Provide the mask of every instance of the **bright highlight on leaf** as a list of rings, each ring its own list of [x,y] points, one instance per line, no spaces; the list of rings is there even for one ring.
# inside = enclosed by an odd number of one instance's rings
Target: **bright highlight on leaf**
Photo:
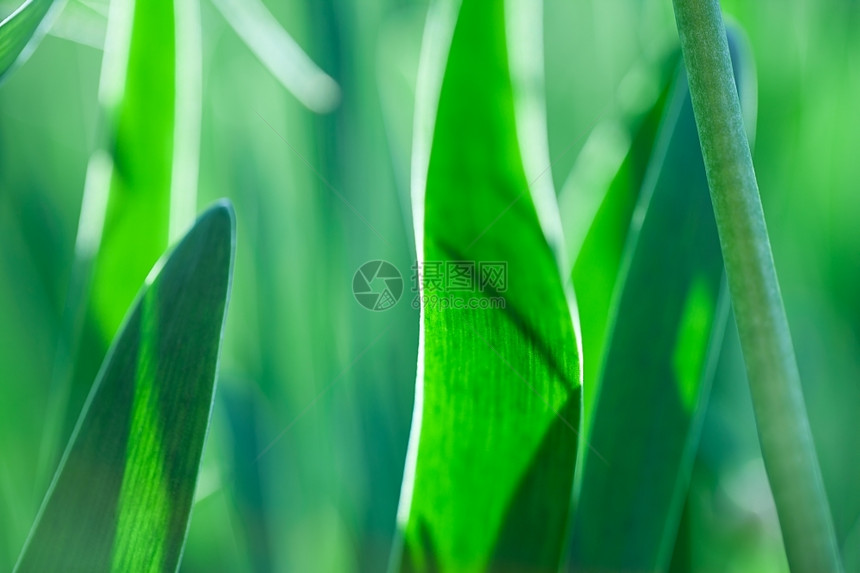
[[[201,455],[210,417],[223,322],[229,297],[235,242],[233,207],[222,203],[205,212],[185,238],[156,267],[130,311],[93,386],[71,440],[16,567],[17,572],[72,571],[175,571],[184,544]]]
[[[558,218],[556,206],[534,190],[535,174],[530,172],[517,115],[527,87],[511,70],[506,26],[524,22],[540,24],[539,3],[440,2],[428,25],[419,82],[418,125],[414,149],[413,184],[419,264],[423,273],[421,342],[413,426],[401,504],[402,550],[394,553],[395,571],[556,570],[564,544],[577,448],[581,404],[580,363],[571,300],[563,286],[558,257],[547,235],[548,216]],[[480,280],[482,264],[504,264],[506,283],[462,290],[452,281],[430,282],[434,269],[474,264]]]
[[[696,277],[689,288],[678,325],[677,335],[674,352],[672,356],[673,373],[678,384],[678,394],[685,409],[693,414],[698,404],[699,386],[701,375],[707,356],[708,346],[701,341],[708,340],[712,321],[712,310],[716,305],[708,286],[702,277]]]

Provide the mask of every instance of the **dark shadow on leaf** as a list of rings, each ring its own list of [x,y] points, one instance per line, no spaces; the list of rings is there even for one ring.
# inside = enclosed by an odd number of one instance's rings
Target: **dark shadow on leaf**
[[[572,393],[551,424],[518,487],[504,516],[494,552],[486,570],[495,573],[548,573],[557,571],[565,540],[564,533],[567,529],[568,511],[558,511],[556,505],[570,503],[574,470],[578,449],[569,447],[571,429],[564,421],[579,421],[581,406],[581,393],[578,389]]]

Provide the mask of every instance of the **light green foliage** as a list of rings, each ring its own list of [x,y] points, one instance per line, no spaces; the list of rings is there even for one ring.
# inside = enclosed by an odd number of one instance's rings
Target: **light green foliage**
[[[631,0],[501,0],[494,2],[439,0],[138,0],[0,1],[0,201],[0,571],[14,567],[112,337],[155,259],[190,226],[198,205],[229,196],[242,231],[209,435],[200,463],[192,518],[180,566],[183,573],[236,572],[378,573],[389,563],[393,537],[400,543],[392,567],[478,571],[537,569],[555,573],[572,540],[611,530],[590,555],[658,563],[672,573],[703,571],[786,573],[795,542],[783,537],[761,451],[736,328],[728,322],[709,399],[703,372],[717,356],[704,341],[717,325],[712,274],[681,279],[682,239],[692,243],[699,232],[681,224],[656,232],[657,222],[683,220],[676,208],[657,209],[659,188],[631,227],[677,68],[678,34],[672,3]],[[785,3],[721,0],[720,5],[748,32],[758,65],[739,70],[741,108],[748,111],[749,76],[761,87],[755,158],[763,201],[835,535],[847,572],[860,564],[860,452],[852,429],[860,406],[860,269],[857,236],[860,129],[857,120],[860,3],[843,0]],[[90,544],[101,570],[158,568],[172,558],[180,533],[158,535],[179,508],[161,476],[171,471],[162,452],[166,434],[151,362],[128,361],[142,383],[123,404],[128,431],[143,436],[111,459],[123,476],[114,482],[118,536]],[[392,262],[408,286],[414,259],[499,259],[509,263],[505,310],[428,310],[423,326],[408,290],[391,310],[373,313],[358,304],[351,290],[355,270],[371,259]],[[587,490],[605,512],[572,536],[571,494]],[[571,275],[582,329],[580,354],[567,300]],[[418,410],[409,464],[405,463],[419,365]],[[157,295],[139,308],[140,324],[150,323],[162,301]],[[692,142],[679,169],[694,189]],[[105,468],[95,463],[66,465],[96,479]],[[138,358],[159,350],[153,336],[139,345]],[[604,490],[593,485],[603,465],[598,453],[609,463]],[[395,519],[405,465],[408,470],[400,520]],[[636,431],[657,420],[668,433]],[[555,216],[551,184],[559,191],[560,217]],[[617,446],[611,431],[633,433]],[[419,328],[426,336],[419,364]],[[744,114],[748,133],[757,120]]]

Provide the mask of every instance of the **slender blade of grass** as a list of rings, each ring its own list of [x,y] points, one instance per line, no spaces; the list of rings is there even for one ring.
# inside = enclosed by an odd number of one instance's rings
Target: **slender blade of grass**
[[[673,0],[677,26],[689,75],[689,84],[734,311],[749,382],[762,453],[779,518],[789,564],[794,572],[842,571],[842,565],[832,519],[806,411],[797,363],[772,254],[749,144],[747,138],[718,0]]]
[[[99,373],[15,570],[20,572],[67,571],[176,571],[186,534],[201,455],[210,418],[222,329],[229,295],[235,242],[233,208],[223,203],[205,212],[187,236],[154,268],[120,330]]]
[[[308,109],[317,113],[326,113],[332,111],[340,102],[340,88],[332,78],[318,67],[279,23],[261,0],[213,0],[213,3],[236,33],[247,45],[272,75]]]
[[[106,151],[96,151],[88,170],[88,183],[93,182],[85,191],[77,246],[79,251],[90,250],[95,252],[90,300],[91,311],[99,331],[110,340],[138,286],[154,262],[167,247],[170,212],[170,195],[175,147],[174,128],[176,117],[176,44],[174,2],[166,0],[146,4],[120,0],[112,5],[108,23],[106,56],[103,64],[100,94],[108,126]],[[92,234],[92,243],[84,244],[84,233]]]
[[[394,571],[554,571],[558,567],[568,518],[580,417],[581,374],[572,300],[563,287],[558,256],[553,248],[551,215],[558,216],[552,193],[541,195],[528,165],[538,171],[549,166],[527,161],[518,115],[522,85],[509,58],[509,27],[540,21],[540,4],[489,3],[469,0],[437,4],[430,18],[422,56],[413,165],[413,186],[418,254],[424,278],[421,296],[432,300],[423,305],[415,410],[399,518],[404,543],[393,555]],[[446,284],[430,285],[428,264],[501,261],[507,264],[507,286],[463,293]],[[457,309],[433,305],[432,296],[454,305],[500,298],[505,308]]]
[[[707,190],[707,181],[683,69],[677,76],[664,112],[639,200],[635,210],[612,307],[589,438],[593,446],[605,455],[607,464],[585,461],[573,532],[570,571],[630,570],[635,571],[662,571],[668,567],[684,501],[715,360],[727,318],[727,304],[719,242]],[[576,279],[587,284],[587,274],[574,275]]]

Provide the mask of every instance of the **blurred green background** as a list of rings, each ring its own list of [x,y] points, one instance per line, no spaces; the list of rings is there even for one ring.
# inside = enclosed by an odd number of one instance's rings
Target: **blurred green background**
[[[367,260],[391,260],[409,280],[415,259],[409,187],[414,89],[427,3],[390,0],[266,0],[269,10],[311,58],[340,84],[342,100],[334,112],[319,116],[307,110],[271,75],[208,0],[202,0],[203,94],[199,207],[226,196],[236,204],[239,250],[215,407],[182,571],[384,571],[393,537],[412,408],[418,340],[418,316],[408,290],[394,310],[373,313],[356,304],[351,289],[354,271]],[[755,156],[764,207],[798,356],[810,418],[838,536],[849,571],[860,571],[860,449],[857,445],[860,398],[860,182],[860,2],[853,0],[723,1],[723,7],[748,33],[756,61],[760,94]],[[105,21],[95,9],[76,19],[73,1],[27,63],[0,84],[0,570],[12,568],[54,470],[39,467],[53,363],[70,277],[87,160],[99,141],[98,86]],[[546,95],[553,181],[560,190],[592,128],[601,120],[638,112],[659,89],[659,64],[678,44],[669,0],[545,0]],[[736,332],[728,327],[673,561],[675,571],[787,571],[787,566],[758,445]],[[2,1],[0,17],[12,12],[18,2]]]

